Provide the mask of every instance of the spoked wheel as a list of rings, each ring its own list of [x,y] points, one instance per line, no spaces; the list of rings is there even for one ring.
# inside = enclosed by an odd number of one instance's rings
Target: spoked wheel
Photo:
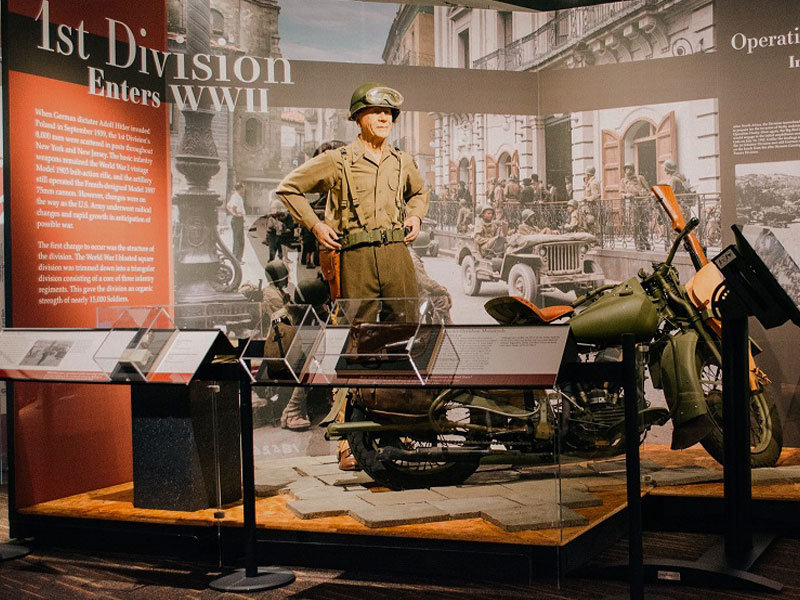
[[[750,401],[750,409],[751,467],[774,467],[782,451],[782,428],[775,404],[765,387],[761,386],[757,392],[751,392]],[[718,463],[723,464],[724,458],[722,396],[722,370],[718,360],[707,351],[698,347],[696,355],[701,385],[709,410],[709,414],[716,427],[700,442],[706,450]]]
[[[448,486],[462,484],[479,466],[479,460],[461,460],[452,462],[381,461],[376,457],[381,448],[392,446],[402,450],[412,450],[437,446],[460,445],[457,440],[449,440],[444,436],[431,432],[408,434],[400,432],[356,432],[348,434],[348,441],[352,452],[358,463],[373,480],[392,489],[425,488],[437,486]],[[366,412],[361,407],[353,406],[350,421],[367,420]]]

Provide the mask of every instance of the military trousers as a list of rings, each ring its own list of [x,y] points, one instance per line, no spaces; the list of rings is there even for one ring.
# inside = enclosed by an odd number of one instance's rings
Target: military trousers
[[[341,253],[341,297],[350,299],[365,298],[371,299],[384,298],[418,298],[418,289],[414,266],[407,246],[400,242],[383,245],[367,245],[346,250]],[[418,321],[417,310],[417,301],[412,302],[365,302],[357,311],[357,321],[393,321],[414,322]]]

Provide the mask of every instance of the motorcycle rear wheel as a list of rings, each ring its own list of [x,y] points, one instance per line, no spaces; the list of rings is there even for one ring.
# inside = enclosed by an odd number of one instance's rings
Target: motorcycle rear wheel
[[[782,427],[774,401],[765,386],[761,386],[757,392],[751,392],[750,402],[751,442],[751,468],[771,467],[776,464],[782,450]],[[720,464],[724,464],[723,421],[722,406],[722,370],[716,358],[698,348],[697,353],[698,371],[709,411],[708,413],[715,425],[714,429],[700,442],[704,449]]]
[[[396,490],[458,485],[462,483],[476,471],[479,465],[479,460],[448,462],[425,462],[381,461],[376,457],[380,448],[391,446],[406,450],[421,446],[440,445],[440,441],[434,437],[427,439],[406,436],[393,432],[355,432],[348,434],[347,439],[354,457],[363,470],[377,483]],[[353,406],[350,421],[362,421],[368,419],[366,412],[360,406]]]

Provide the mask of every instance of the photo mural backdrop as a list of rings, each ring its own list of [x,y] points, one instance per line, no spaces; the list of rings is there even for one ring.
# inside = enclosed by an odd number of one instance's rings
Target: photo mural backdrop
[[[456,6],[321,0],[168,0],[147,14],[121,1],[80,6],[65,0],[17,0],[9,3],[9,81],[10,199],[5,208],[13,249],[7,256],[11,325],[93,325],[94,308],[108,305],[237,301],[243,284],[266,280],[265,215],[272,209],[277,182],[327,141],[349,142],[358,132],[346,116],[351,92],[363,81],[378,81],[401,90],[406,100],[390,141],[413,155],[432,192],[429,228],[438,244],[435,257],[428,246],[422,261],[429,275],[450,290],[453,321],[488,323],[484,301],[509,291],[508,281],[486,282],[477,294],[467,295],[457,257],[471,244],[476,207],[489,203],[502,207],[510,230],[518,225],[527,207],[536,225],[559,235],[570,227],[568,202],[579,204],[579,225],[597,238],[591,255],[608,281],[619,281],[664,256],[672,234],[649,198],[626,194],[622,182],[626,163],[649,184],[672,183],[686,213],[700,218],[698,233],[712,256],[731,239],[728,226],[735,221],[769,226],[798,259],[797,235],[800,128],[796,99],[800,64],[800,20],[792,0],[770,0],[768,11],[743,0],[633,0],[553,12],[483,10]],[[789,444],[799,441],[796,423],[797,357],[783,349],[796,346],[797,336],[790,325],[766,333],[753,326],[753,334],[766,348],[759,362],[772,378]],[[233,254],[233,234],[225,207],[237,182],[244,184],[245,242],[241,257]],[[316,275],[291,244],[285,250],[292,286]],[[571,301],[573,290],[541,290],[536,299],[545,305]],[[693,270],[684,254],[677,263],[685,279]],[[463,199],[470,213],[458,228]]]

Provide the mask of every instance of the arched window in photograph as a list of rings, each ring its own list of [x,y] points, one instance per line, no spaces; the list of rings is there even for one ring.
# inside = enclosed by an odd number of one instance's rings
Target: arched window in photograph
[[[511,160],[511,156],[507,152],[503,152],[498,159],[497,163],[498,171],[498,179],[503,179],[507,180],[511,173],[510,166]]]
[[[470,172],[470,164],[468,158],[462,158],[459,163],[458,173],[458,177],[459,181],[463,181],[469,189],[471,183]]]
[[[244,140],[246,145],[252,148],[260,146],[262,142],[262,124],[260,120],[252,116],[245,121],[244,130]]]
[[[211,29],[213,34],[222,36],[224,33],[224,16],[221,11],[214,9],[210,9],[211,23]]]

